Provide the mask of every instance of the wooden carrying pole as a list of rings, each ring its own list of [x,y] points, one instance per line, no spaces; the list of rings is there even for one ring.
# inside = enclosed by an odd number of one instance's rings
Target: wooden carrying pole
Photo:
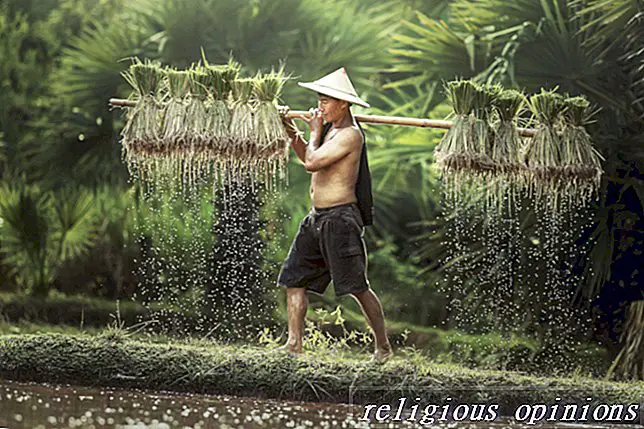
[[[412,126],[424,128],[434,128],[449,129],[452,125],[452,121],[402,117],[390,116],[368,115],[354,114],[353,116],[362,123],[384,124],[395,125]],[[112,98],[109,103],[114,107],[134,107],[137,102],[130,100]],[[301,118],[309,115],[309,111],[303,111],[291,110],[284,116],[288,119]],[[518,128],[518,131],[521,136],[528,137],[534,136],[536,130],[525,128]]]

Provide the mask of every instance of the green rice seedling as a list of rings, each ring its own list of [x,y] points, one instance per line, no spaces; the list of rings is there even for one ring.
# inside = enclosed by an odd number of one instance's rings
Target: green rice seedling
[[[176,169],[179,169],[181,165],[181,158],[177,155],[182,149],[188,145],[187,114],[187,108],[189,101],[189,76],[187,72],[173,68],[167,68],[165,71],[165,89],[166,89],[163,119],[163,131],[162,133],[163,145],[161,152],[156,155],[154,166],[156,175],[163,172],[166,176]]]
[[[493,141],[493,130],[490,124],[493,102],[501,91],[501,87],[497,85],[475,85],[475,93],[473,105],[473,109],[474,119],[472,123],[472,131],[471,135],[473,146],[478,150],[478,156],[473,159],[470,168],[481,175],[483,180],[489,180],[496,172],[496,166],[493,162],[491,156]]]
[[[445,83],[445,90],[454,110],[452,125],[445,134],[435,149],[434,154],[437,164],[441,170],[441,177],[444,187],[444,191],[448,200],[458,201],[475,186],[472,175],[472,165],[480,157],[472,135],[474,119],[472,112],[475,101],[477,87],[472,81],[459,79]]]
[[[253,108],[254,101],[252,95],[254,85],[253,78],[243,78],[236,75],[230,74],[230,90],[227,104],[230,115],[227,137],[221,144],[214,160],[215,186],[225,191],[227,183],[240,180],[252,179],[252,175],[248,175],[249,165],[254,162],[253,155],[256,151],[256,134],[254,129]]]
[[[256,149],[257,133],[255,127],[253,103],[252,95],[255,83],[253,78],[238,78],[232,82],[232,91],[233,97],[230,130],[230,144],[225,158],[240,161],[249,159],[256,154]]]
[[[528,105],[539,123],[535,134],[522,149],[521,155],[527,168],[524,172],[529,191],[539,198],[547,196],[553,197],[552,203],[554,208],[558,205],[559,187],[563,171],[562,144],[561,139],[557,131],[557,124],[566,107],[563,101],[563,97],[554,90],[548,91],[542,89],[540,93],[532,95],[528,101]]]
[[[169,152],[177,151],[182,145],[186,145],[187,133],[186,126],[187,116],[187,106],[189,93],[188,72],[173,68],[169,68],[165,72],[169,94],[169,99],[165,106],[164,115],[164,127],[162,137]]]
[[[209,159],[217,159],[220,155],[226,151],[229,144],[228,139],[230,131],[230,126],[231,116],[228,105],[228,101],[232,88],[232,82],[237,78],[238,68],[234,67],[230,65],[213,65],[207,66],[207,72],[211,75],[213,87],[212,100],[207,112],[208,118],[208,127],[210,134],[210,143],[207,149]]]
[[[516,121],[518,116],[525,105],[525,97],[523,93],[515,90],[503,90],[495,99],[493,103],[494,109],[497,113],[499,120],[495,128],[493,145],[489,155],[498,170],[503,173],[508,174],[513,174],[519,171],[521,163],[519,152],[521,144],[521,138],[517,128]]]
[[[146,59],[144,63],[135,57],[133,65],[121,74],[133,89],[128,99],[136,101],[135,107],[127,109],[125,125],[122,131],[123,152],[122,154],[130,170],[139,169],[139,173],[145,173],[140,168],[144,163],[146,158],[154,154],[160,146],[161,137],[160,111],[161,107],[159,97],[163,73],[158,63],[152,62]]]
[[[472,145],[476,150],[476,154],[472,155],[469,164],[471,192],[481,193],[483,197],[481,208],[486,211],[493,207],[498,207],[503,200],[503,184],[497,179],[497,165],[492,161],[491,154],[493,143],[493,130],[491,123],[493,111],[492,104],[502,89],[499,85],[483,85],[475,84],[475,93],[473,105],[473,118],[471,122],[472,129],[471,133]]]
[[[187,131],[186,144],[181,145],[174,153],[174,169],[187,185],[193,184],[204,163],[204,154],[209,143],[208,115],[207,111],[210,94],[213,90],[212,78],[200,64],[193,64],[188,72],[188,82],[190,90],[190,96],[186,112],[187,119],[186,124]]]
[[[494,166],[497,177],[495,184],[497,194],[508,195],[508,208],[513,208],[516,197],[516,192],[520,187],[520,174],[522,163],[519,154],[521,139],[517,127],[517,119],[525,104],[525,95],[519,91],[509,89],[500,91],[493,100],[493,108],[498,118],[492,137],[493,142],[488,154]]]
[[[470,80],[456,80],[448,82],[445,86],[446,92],[454,110],[455,115],[451,126],[436,147],[434,153],[437,164],[441,167],[443,174],[447,173],[451,171],[455,172],[469,168],[472,158],[476,156],[477,151],[473,144],[473,140],[471,136],[473,119],[470,115],[473,108],[476,91],[475,85]]]
[[[254,89],[257,102],[254,116],[260,154],[264,156],[271,155],[276,151],[279,153],[283,152],[288,139],[282,120],[276,106],[276,103],[280,96],[286,79],[284,75],[283,67],[276,72],[272,70],[270,73],[263,75],[258,75],[254,82],[255,86]]]
[[[259,162],[254,165],[256,175],[263,175],[267,186],[271,188],[271,180],[277,173],[282,177],[286,177],[285,169],[288,161],[289,139],[277,108],[277,103],[279,99],[285,82],[288,78],[284,73],[284,65],[280,69],[263,75],[258,75],[255,81],[254,93],[257,103],[254,111],[255,127],[257,131],[258,158]]]
[[[566,98],[564,102],[567,107],[562,122],[562,154],[563,174],[570,198],[579,197],[582,201],[596,194],[599,187],[601,176],[603,172],[601,163],[604,159],[594,147],[590,136],[584,127],[589,114],[590,102],[584,97],[579,96]]]
[[[189,148],[184,148],[193,153],[198,152],[204,149],[204,142],[208,139],[207,132],[207,107],[206,103],[208,98],[211,78],[202,66],[196,65],[189,72],[190,101],[187,110],[187,117],[189,118],[188,129],[191,134]]]

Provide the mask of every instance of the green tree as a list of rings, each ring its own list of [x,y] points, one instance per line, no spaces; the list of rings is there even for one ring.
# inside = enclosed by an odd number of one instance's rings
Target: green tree
[[[73,124],[72,106],[67,106],[53,88],[52,74],[59,66],[59,56],[69,40],[97,16],[108,18],[117,7],[116,2],[105,2],[98,0],[68,0],[39,2],[10,0],[0,1],[0,33],[2,37],[0,44],[0,55],[3,59],[0,69],[0,129],[4,135],[5,146],[4,155],[6,162],[0,166],[2,171],[9,170],[15,173],[24,172],[30,180],[38,180],[44,177],[58,179],[58,184],[71,170],[69,164],[59,159],[52,163],[52,152],[58,151],[65,140],[61,125],[67,121]],[[67,134],[68,140],[79,142],[79,134],[84,131]],[[79,152],[80,145],[65,153],[68,157]],[[44,153],[50,158],[43,159]],[[48,175],[56,167],[60,168]]]
[[[96,240],[96,216],[93,208],[94,200],[92,193],[85,190],[64,189],[58,193],[44,192],[36,185],[17,184],[11,185],[4,183],[0,189],[0,243],[3,254],[3,263],[9,267],[9,275],[15,275],[17,283],[24,291],[37,296],[46,296],[55,277],[57,269],[65,262],[86,255]]]
[[[644,148],[642,144],[641,75],[635,80],[633,71],[641,66],[641,52],[635,41],[641,25],[637,17],[637,2],[575,2],[560,0],[523,1],[510,3],[498,1],[459,0],[451,4],[449,22],[436,21],[418,12],[418,22],[405,22],[406,31],[395,36],[399,46],[391,50],[398,56],[392,71],[412,75],[401,83],[430,82],[462,76],[484,81],[496,81],[531,92],[543,87],[559,86],[561,91],[584,95],[603,109],[591,129],[596,144],[606,157],[604,189],[612,183],[627,188],[632,187],[643,203],[642,182],[634,177],[643,167]],[[614,255],[611,249],[595,247],[591,263],[594,274],[589,274],[582,287],[591,296],[610,275],[610,263]],[[615,227],[602,221],[605,210],[598,209],[595,236],[613,236]],[[628,218],[635,216],[634,208],[603,200],[601,204],[611,204],[610,210]]]
[[[404,21],[403,29],[394,36],[397,44],[391,51],[397,56],[390,72],[399,74],[399,80],[393,84],[404,88],[462,77],[472,78],[481,82],[498,82],[529,92],[559,86],[560,91],[585,96],[601,109],[589,129],[596,145],[605,156],[602,196],[593,211],[592,232],[582,238],[592,244],[578,296],[588,299],[596,297],[606,285],[632,275],[611,269],[619,260],[629,256],[635,258],[641,219],[644,191],[639,173],[644,166],[642,91],[642,1],[548,0],[511,2],[475,0],[457,0],[450,3],[447,21],[434,19],[418,12],[415,20]],[[425,261],[432,261],[441,254],[440,247],[427,245],[422,255]],[[636,282],[630,286],[636,297],[642,286]],[[470,247],[471,257],[477,253],[476,247]]]
[[[313,79],[338,67],[345,66],[352,70],[352,79],[362,83],[361,88],[369,88],[377,75],[387,62],[388,55],[384,55],[388,35],[393,27],[386,21],[395,11],[384,12],[385,7],[374,8],[339,0],[320,8],[317,2],[293,0],[265,1],[164,1],[128,2],[116,18],[107,22],[96,22],[71,41],[70,47],[63,52],[60,69],[55,76],[55,87],[70,106],[79,106],[86,129],[78,127],[69,132],[83,133],[85,140],[84,158],[80,159],[63,146],[58,153],[42,151],[41,164],[55,165],[54,160],[65,159],[67,165],[77,166],[78,175],[86,180],[96,180],[97,172],[107,170],[117,172],[113,165],[120,160],[112,150],[116,147],[110,127],[116,132],[121,123],[103,121],[107,130],[94,138],[90,122],[95,118],[108,118],[106,103],[110,97],[126,96],[129,91],[119,74],[128,64],[119,60],[132,56],[148,57],[173,66],[184,67],[200,59],[202,47],[210,63],[226,63],[230,54],[244,65],[242,72],[248,75],[275,65],[280,60],[286,60],[288,70],[305,79]],[[289,84],[283,97],[292,105],[305,107],[315,96],[299,89],[293,84]],[[96,147],[95,153],[88,152],[90,147]],[[230,277],[222,272],[221,279]]]

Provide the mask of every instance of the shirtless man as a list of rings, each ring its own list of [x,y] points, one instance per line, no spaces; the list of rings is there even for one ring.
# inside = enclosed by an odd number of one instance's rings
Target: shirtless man
[[[310,142],[305,142],[292,120],[285,120],[288,132],[292,139],[291,145],[308,172],[312,174],[310,193],[313,208],[303,220],[280,272],[278,284],[286,287],[289,335],[286,346],[290,352],[297,354],[302,352],[303,326],[308,304],[307,292],[323,294],[332,279],[336,296],[351,295],[358,301],[374,335],[375,349],[373,360],[383,362],[392,356],[392,349],[386,334],[383,310],[380,301],[370,287],[367,277],[367,256],[364,241],[364,224],[357,204],[356,185],[363,141],[363,134],[349,110],[350,102],[318,92],[318,109],[309,109],[309,116],[302,118],[310,128]],[[328,123],[324,128],[323,121]]]

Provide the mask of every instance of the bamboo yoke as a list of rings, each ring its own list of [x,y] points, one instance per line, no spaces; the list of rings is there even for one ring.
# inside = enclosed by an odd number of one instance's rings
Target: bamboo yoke
[[[354,114],[353,116],[362,123],[382,124],[393,125],[411,126],[425,128],[431,128],[448,129],[452,127],[452,121],[404,117],[373,115]],[[114,107],[134,107],[137,102],[130,100],[113,98],[109,100],[110,105]],[[285,116],[286,119],[290,119],[301,118],[310,115],[308,111],[291,110]],[[533,137],[535,133],[535,129],[523,128],[517,128],[520,135],[524,137]]]
[[[308,118],[310,111],[284,109],[277,105],[285,77],[282,69],[250,78],[239,78],[239,65],[213,66],[207,64],[186,71],[162,68],[150,62],[133,64],[123,75],[134,90],[134,98],[109,100],[111,106],[127,108],[127,120],[122,135],[124,158],[131,173],[152,178],[158,169],[190,181],[204,170],[216,172],[218,183],[247,174],[270,187],[283,180],[287,182],[288,138],[282,119]],[[528,97],[520,91],[504,88],[499,84],[478,84],[469,80],[455,79],[444,86],[455,116],[450,120],[357,114],[353,117],[363,124],[383,124],[445,129],[447,133],[433,149],[433,157],[444,181],[457,190],[468,186],[485,187],[492,182],[499,183],[492,199],[501,204],[508,186],[526,191],[544,200],[552,199],[557,208],[563,200],[588,202],[597,195],[602,174],[601,155],[593,146],[592,139],[584,127],[591,103],[582,96],[573,97],[544,89]],[[367,108],[372,107],[357,95],[343,67],[314,82],[297,82],[302,87]],[[518,128],[517,123],[526,106],[538,124],[532,128]],[[167,104],[157,102],[161,98],[170,98]]]

